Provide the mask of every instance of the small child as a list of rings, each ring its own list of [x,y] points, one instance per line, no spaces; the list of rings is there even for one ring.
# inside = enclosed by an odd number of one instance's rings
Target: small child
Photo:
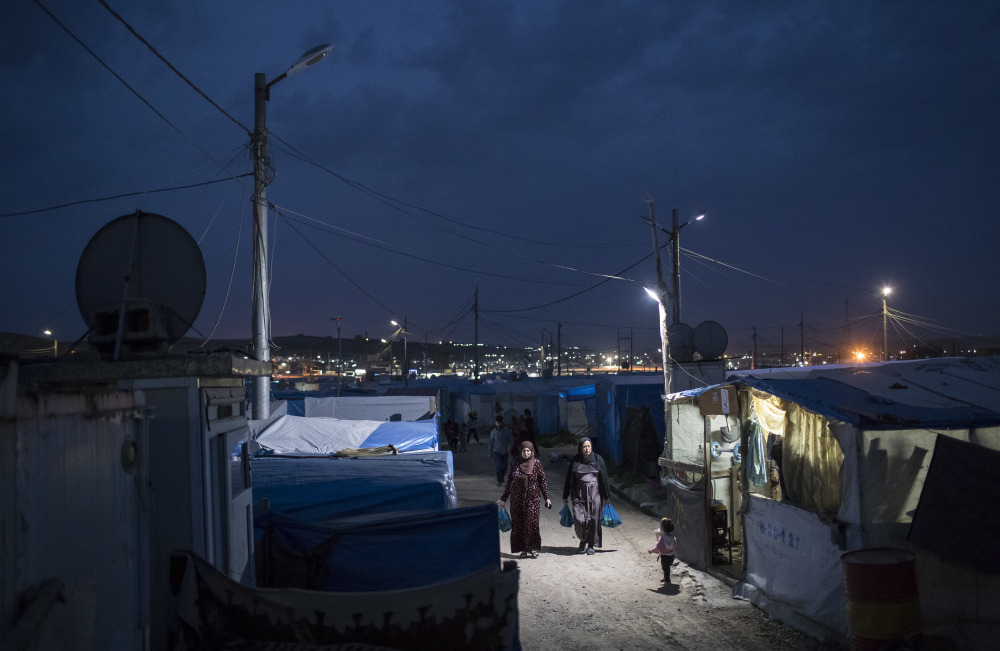
[[[660,583],[671,584],[670,573],[670,568],[674,561],[674,553],[676,542],[676,538],[673,534],[674,530],[674,523],[668,518],[663,518],[659,529],[653,531],[658,534],[656,546],[647,553],[659,553],[664,576]]]

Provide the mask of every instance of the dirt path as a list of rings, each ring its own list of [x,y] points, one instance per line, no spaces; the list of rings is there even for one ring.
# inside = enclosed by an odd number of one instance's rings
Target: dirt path
[[[750,650],[797,649],[833,650],[841,647],[817,642],[771,619],[748,603],[731,598],[731,589],[723,582],[679,563],[671,570],[676,585],[663,588],[659,583],[662,573],[657,557],[646,552],[653,546],[658,522],[619,499],[612,500],[624,523],[616,529],[604,529],[604,547],[591,556],[579,553],[573,530],[560,526],[558,515],[567,463],[550,463],[545,449],[540,450],[554,507],[541,513],[542,551],[538,559],[520,559],[510,553],[509,534],[499,532],[502,559],[516,559],[521,570],[519,594],[520,638],[525,650],[572,649],[746,649]],[[497,485],[485,445],[474,444],[466,451],[455,454],[456,484],[460,507],[497,501],[502,491]]]

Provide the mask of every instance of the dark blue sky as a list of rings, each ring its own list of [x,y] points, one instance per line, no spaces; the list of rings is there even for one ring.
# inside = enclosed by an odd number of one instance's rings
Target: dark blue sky
[[[1000,219],[1000,4],[984,2],[400,2],[258,1],[189,3],[107,0],[113,9],[233,120],[197,94],[97,1],[42,0],[44,5],[136,92],[125,87],[33,1],[13,0],[0,7],[0,162],[2,168],[0,330],[31,334],[50,328],[63,340],[74,340],[86,330],[74,297],[75,269],[83,247],[104,223],[138,209],[174,218],[200,242],[208,273],[208,290],[193,336],[250,337],[250,182],[245,178],[179,191],[154,193],[18,215],[70,202],[206,182],[251,172],[246,128],[253,125],[253,73],[276,77],[314,44],[335,45],[325,62],[274,85],[267,112],[276,177],[269,189],[272,256],[272,334],[337,334],[330,316],[343,316],[343,335],[387,336],[390,319],[407,316],[412,339],[472,340],[472,295],[479,286],[481,339],[494,344],[535,346],[562,322],[562,345],[613,349],[620,332],[638,349],[657,348],[656,308],[641,287],[655,282],[652,253],[646,197],[653,197],[658,221],[669,227],[670,210],[709,216],[682,231],[683,321],[718,321],[729,331],[730,351],[749,349],[754,325],[761,345],[798,347],[800,313],[808,347],[843,348],[846,318],[856,345],[876,346],[880,331],[881,286],[894,287],[889,306],[906,314],[898,332],[909,341],[1000,333]]]

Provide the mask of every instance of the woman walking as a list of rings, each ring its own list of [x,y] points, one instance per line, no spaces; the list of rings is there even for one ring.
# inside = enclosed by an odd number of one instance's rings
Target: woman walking
[[[566,476],[563,494],[563,502],[567,504],[571,496],[575,533],[580,540],[579,551],[591,555],[595,554],[595,547],[602,547],[602,530],[600,522],[601,511],[603,504],[609,502],[609,488],[610,484],[605,463],[602,457],[594,452],[590,438],[584,438],[579,442],[578,451],[571,463]]]
[[[539,525],[541,497],[544,497],[546,508],[552,508],[545,475],[541,462],[536,458],[537,454],[534,444],[530,441],[520,442],[518,458],[512,463],[510,471],[507,475],[505,490],[497,503],[502,509],[509,498],[512,527],[510,535],[511,553],[520,553],[520,558],[528,557],[537,558],[541,547],[541,541]]]

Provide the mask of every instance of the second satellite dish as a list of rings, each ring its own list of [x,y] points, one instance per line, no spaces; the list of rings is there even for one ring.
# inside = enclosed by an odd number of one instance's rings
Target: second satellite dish
[[[728,345],[728,336],[723,326],[713,321],[704,321],[694,329],[693,341],[695,350],[703,360],[714,360],[723,356]]]
[[[677,322],[670,325],[667,330],[670,356],[675,362],[688,362],[692,361],[695,350],[694,341],[694,331],[690,325],[681,322]]]
[[[164,216],[138,211],[111,221],[98,231],[86,246],[78,264],[76,279],[77,303],[84,320],[90,328],[89,341],[104,357],[117,360],[163,354],[189,330],[200,312],[206,289],[206,274],[204,261],[197,243],[183,227]]]

